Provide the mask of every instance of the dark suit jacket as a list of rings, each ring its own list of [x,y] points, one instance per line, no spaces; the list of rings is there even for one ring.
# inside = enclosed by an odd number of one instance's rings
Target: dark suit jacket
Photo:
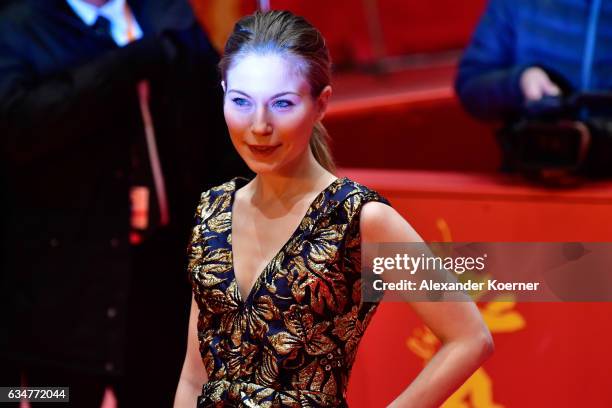
[[[2,10],[0,17],[0,147],[3,214],[2,309],[0,324],[0,347],[10,359],[57,364],[96,373],[123,373],[128,299],[134,306],[131,312],[147,311],[148,316],[141,316],[138,340],[164,346],[164,336],[183,341],[187,318],[172,315],[186,311],[188,298],[178,306],[168,302],[185,281],[183,252],[199,192],[243,171],[227,137],[222,114],[222,100],[216,68],[218,56],[197,24],[186,0],[129,1],[146,38],[122,48],[97,35],[78,18],[64,0],[30,0],[17,3]],[[145,137],[134,86],[144,77],[152,83],[151,106],[170,203],[172,224],[135,251],[129,244],[130,149],[135,139]],[[178,49],[177,60],[171,61],[156,36],[166,30],[191,28],[188,47]],[[160,305],[174,308],[164,312]]]

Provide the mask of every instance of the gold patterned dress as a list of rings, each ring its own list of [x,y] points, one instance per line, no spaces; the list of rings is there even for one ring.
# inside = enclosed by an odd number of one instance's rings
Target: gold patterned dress
[[[360,341],[377,307],[376,303],[361,302],[361,254],[359,226],[359,215],[363,205],[370,201],[388,202],[376,192],[346,178],[337,179],[318,195],[310,206],[297,229],[261,273],[246,299],[242,299],[233,270],[231,236],[232,208],[235,191],[249,181],[238,178],[203,193],[196,214],[196,224],[189,247],[189,275],[199,310],[198,335],[201,356],[209,377],[198,399],[198,407],[346,407],[346,390],[350,371]]]

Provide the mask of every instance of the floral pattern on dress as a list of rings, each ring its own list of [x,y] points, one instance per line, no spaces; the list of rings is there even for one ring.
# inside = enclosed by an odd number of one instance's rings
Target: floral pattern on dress
[[[361,302],[361,253],[359,229],[359,216],[362,206],[368,201],[389,202],[375,192],[346,178],[336,179],[314,199],[296,230],[260,274],[245,300],[241,297],[233,270],[231,236],[232,208],[235,191],[249,181],[237,178],[202,194],[196,213],[196,221],[188,251],[188,272],[199,313],[197,329],[201,356],[209,378],[198,400],[198,407],[331,407],[346,406],[346,386],[359,343],[377,307],[377,303]]]

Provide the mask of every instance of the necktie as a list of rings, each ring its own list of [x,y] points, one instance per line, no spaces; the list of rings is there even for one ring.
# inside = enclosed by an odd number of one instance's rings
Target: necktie
[[[111,22],[105,16],[98,15],[98,16],[95,22],[92,26],[92,28],[99,37],[103,37],[108,38],[112,40],[111,29]]]

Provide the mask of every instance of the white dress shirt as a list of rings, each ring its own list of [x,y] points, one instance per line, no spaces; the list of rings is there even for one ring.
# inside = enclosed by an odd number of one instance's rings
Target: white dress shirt
[[[110,0],[101,7],[97,7],[83,0],[66,0],[67,2],[75,12],[88,26],[92,26],[100,15],[108,19],[111,24],[111,35],[114,40],[119,46],[123,46],[134,40],[140,39],[143,35],[141,28],[126,3],[126,0]]]

